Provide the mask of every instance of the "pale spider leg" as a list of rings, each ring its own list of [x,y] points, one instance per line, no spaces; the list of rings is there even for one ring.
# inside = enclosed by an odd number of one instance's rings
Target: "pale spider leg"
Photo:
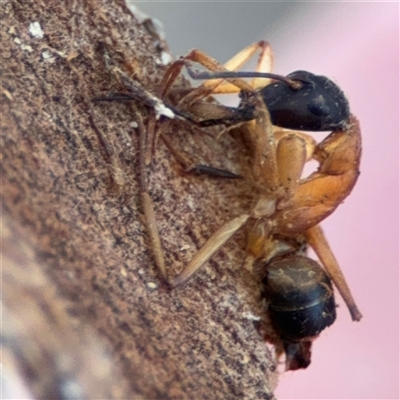
[[[193,61],[198,63],[207,69],[211,71],[227,71],[227,69],[222,65],[205,53],[199,50],[193,49],[188,55],[183,58],[188,61]],[[192,91],[179,102],[179,106],[184,109],[189,107],[194,101],[199,100],[213,93],[213,86],[209,87],[203,84],[198,87]],[[252,87],[248,83],[241,79],[236,78],[228,79],[228,81],[241,90],[252,91]],[[220,84],[221,80],[217,80],[215,87]],[[212,85],[209,82],[208,85]]]
[[[350,312],[351,316],[354,321],[361,321],[362,315],[357,306],[338,263],[333,253],[332,252],[321,227],[318,225],[309,229],[305,234],[308,242],[315,252],[321,261],[330,277],[344,300]]]
[[[186,61],[193,61],[198,63],[211,70],[225,71],[225,68],[215,60],[204,53],[196,49],[194,49],[185,56],[180,59],[175,61],[169,66],[162,79],[159,85],[157,96],[162,99],[165,97],[181,72],[182,68],[185,64]],[[187,105],[191,103],[196,99],[204,98],[205,97],[212,93],[212,87],[211,89],[204,86],[204,83],[192,91],[180,100],[179,105],[183,104]],[[217,80],[212,80],[213,86],[217,86],[224,80],[222,79]],[[239,91],[236,86],[235,92]],[[186,107],[179,107],[184,109]]]
[[[176,287],[182,284],[186,281],[218,251],[247,221],[251,216],[248,214],[244,214],[233,219],[226,223],[213,234],[195,255],[188,265],[184,269],[172,282],[171,286]]]
[[[267,41],[260,41],[247,47],[238,53],[223,65],[228,71],[237,71],[253,57],[257,50],[260,50],[260,54],[258,59],[256,71],[259,72],[272,72],[273,58],[272,48]],[[211,88],[212,90],[211,94],[223,94],[238,93],[238,88],[234,85],[221,79],[220,78],[219,83],[215,80],[206,81],[201,85]],[[271,82],[271,80],[266,78],[254,78],[249,85],[254,89],[265,86]]]
[[[168,68],[164,74],[164,75],[159,85],[157,93],[157,96],[162,99],[165,98],[166,95],[177,78],[181,72],[182,68],[185,64],[183,59],[179,59],[179,60],[174,61]]]
[[[146,176],[146,164],[145,160],[146,148],[146,131],[142,120],[139,114],[137,116],[137,120],[139,131],[139,152],[140,188],[141,200],[151,245],[151,247],[156,264],[166,282],[167,280],[167,275],[165,263],[165,259],[163,250],[157,226],[152,200],[148,192],[148,184]]]
[[[271,46],[266,42],[267,45],[261,48],[260,55],[257,64],[256,71],[259,72],[271,73],[273,70],[274,58]],[[251,85],[254,90],[260,89],[266,86],[272,82],[272,80],[268,78],[255,78],[251,81]]]

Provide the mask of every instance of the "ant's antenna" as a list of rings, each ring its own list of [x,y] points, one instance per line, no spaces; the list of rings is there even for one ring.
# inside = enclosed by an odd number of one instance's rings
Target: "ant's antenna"
[[[193,79],[198,80],[202,79],[206,80],[213,79],[224,79],[247,78],[267,78],[281,81],[286,83],[293,89],[298,89],[302,86],[302,82],[299,80],[295,80],[288,78],[284,76],[271,73],[257,72],[231,71],[202,71],[194,70],[189,63],[185,62],[186,67],[190,77]]]

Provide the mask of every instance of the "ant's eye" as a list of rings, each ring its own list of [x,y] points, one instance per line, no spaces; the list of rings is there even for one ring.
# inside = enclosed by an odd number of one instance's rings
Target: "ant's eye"
[[[322,95],[318,95],[318,96],[311,100],[308,106],[309,111],[313,114],[320,117],[327,116],[329,116],[331,111],[329,106],[325,99]]]

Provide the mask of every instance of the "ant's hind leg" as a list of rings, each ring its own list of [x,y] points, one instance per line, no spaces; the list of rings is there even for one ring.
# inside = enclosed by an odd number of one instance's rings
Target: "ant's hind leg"
[[[190,262],[172,282],[172,287],[176,287],[184,283],[216,253],[250,218],[250,214],[244,214],[235,218],[226,223],[212,235],[196,254]]]
[[[152,201],[148,191],[148,184],[146,174],[146,132],[142,119],[138,116],[138,120],[140,148],[139,156],[140,170],[140,187],[141,201],[150,240],[152,252],[157,266],[165,281],[167,281],[167,277],[164,254],[158,230]]]
[[[347,306],[354,321],[359,321],[363,317],[357,306],[353,297],[338,263],[326,239],[321,227],[318,225],[306,231],[306,235],[308,242],[315,252],[321,261],[330,277],[339,291]]]

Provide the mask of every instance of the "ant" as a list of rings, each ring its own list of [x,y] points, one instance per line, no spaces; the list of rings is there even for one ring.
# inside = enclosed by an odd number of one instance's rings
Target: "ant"
[[[265,272],[264,282],[270,320],[281,341],[286,357],[286,370],[294,370],[307,367],[311,361],[311,344],[321,331],[334,322],[336,315],[332,281],[343,297],[353,320],[359,321],[362,317],[338,264],[319,224],[335,210],[351,192],[358,178],[361,153],[361,134],[358,120],[350,113],[347,99],[339,87],[328,78],[303,71],[296,71],[285,77],[271,73],[273,58],[269,43],[262,41],[249,46],[223,65],[197,49],[171,64],[163,78],[156,98],[164,99],[185,65],[192,79],[205,79],[205,82],[185,95],[174,107],[167,105],[168,109],[201,127],[223,124],[227,126],[224,130],[239,129],[252,151],[251,182],[254,194],[253,202],[248,211],[225,223],[210,237],[180,274],[172,280],[171,287],[175,288],[183,284],[221,248],[235,233],[247,224],[251,223],[247,241],[248,263],[261,264]],[[212,94],[238,92],[241,99],[238,108],[200,101]],[[256,72],[236,72],[259,48],[260,54]],[[156,262],[164,276],[166,275],[161,246],[152,241]],[[319,163],[318,169],[306,178],[301,178],[304,167],[312,158]],[[328,131],[332,132],[319,143],[303,131]],[[323,266],[304,255],[308,245],[314,250]],[[194,71],[190,65],[194,62],[201,64],[207,70],[202,72]],[[155,221],[148,221],[149,230],[155,230]],[[143,197],[148,205],[151,201],[144,193]],[[250,84],[242,78],[254,78]],[[218,175],[212,168],[207,173]],[[141,189],[146,192],[144,184]]]

